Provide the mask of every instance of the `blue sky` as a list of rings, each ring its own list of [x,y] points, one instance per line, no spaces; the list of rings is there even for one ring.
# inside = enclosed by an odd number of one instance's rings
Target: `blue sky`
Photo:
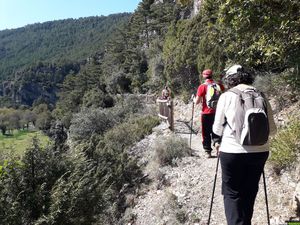
[[[133,12],[137,8],[138,4],[142,0],[0,0],[0,30],[16,28],[24,26],[28,24],[62,19],[104,15],[104,16],[115,13],[126,12]]]

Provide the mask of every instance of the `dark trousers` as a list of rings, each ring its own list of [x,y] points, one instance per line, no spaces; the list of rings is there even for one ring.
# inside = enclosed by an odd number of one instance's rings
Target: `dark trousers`
[[[203,114],[201,115],[202,133],[202,141],[203,147],[206,152],[211,152],[212,150],[211,143],[212,145],[212,139],[218,137],[213,133],[212,128],[214,121],[215,114]]]
[[[254,153],[250,153],[234,154],[221,152],[220,156],[222,172],[222,193],[224,197],[224,201],[225,213],[228,225],[251,225],[251,221],[253,213],[254,204],[257,193],[258,192],[259,182],[264,166],[270,152]]]

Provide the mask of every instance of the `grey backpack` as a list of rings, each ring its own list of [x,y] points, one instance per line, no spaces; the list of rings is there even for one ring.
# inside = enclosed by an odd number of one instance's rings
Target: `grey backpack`
[[[264,94],[254,88],[249,88],[243,91],[236,88],[233,88],[228,90],[238,95],[236,103],[235,126],[235,136],[237,141],[242,145],[263,145],[267,143],[269,136],[269,125],[267,113],[267,106]]]

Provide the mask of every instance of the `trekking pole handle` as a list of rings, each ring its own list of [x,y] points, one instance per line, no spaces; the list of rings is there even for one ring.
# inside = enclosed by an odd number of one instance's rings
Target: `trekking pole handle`
[[[190,98],[190,99],[193,103],[194,97],[195,99],[195,94],[192,94]]]

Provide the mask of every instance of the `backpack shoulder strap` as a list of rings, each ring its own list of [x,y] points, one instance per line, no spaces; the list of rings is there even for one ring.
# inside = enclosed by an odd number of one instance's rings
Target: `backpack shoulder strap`
[[[238,95],[242,94],[243,93],[254,91],[257,92],[257,89],[255,88],[247,88],[244,90],[243,91],[235,87],[232,88],[228,90],[228,91],[232,92]]]
[[[214,84],[206,81],[203,83],[208,86],[209,85],[210,85]]]
[[[239,95],[243,92],[237,88],[234,87],[228,90],[229,91],[235,93],[237,95]]]
[[[215,80],[211,79],[213,80],[209,80],[212,82],[208,82],[208,80],[206,80],[205,79],[204,84],[209,85],[211,85],[216,84]]]

